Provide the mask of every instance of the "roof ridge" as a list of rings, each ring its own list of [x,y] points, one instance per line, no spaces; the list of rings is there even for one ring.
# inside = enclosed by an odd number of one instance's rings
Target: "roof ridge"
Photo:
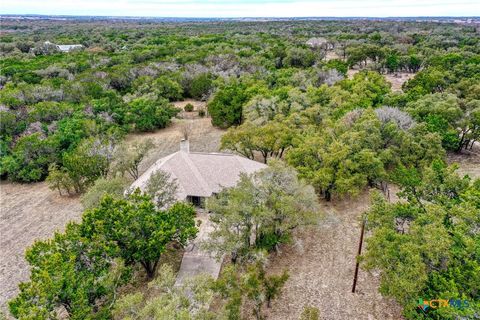
[[[147,169],[141,174],[137,180],[139,180],[142,176],[146,175],[150,176],[153,172],[159,170],[159,166],[160,167],[167,161],[174,157],[177,152],[175,152],[163,157],[158,159]]]
[[[247,168],[246,168],[241,160],[246,159],[253,161],[255,161],[247,158],[245,158],[238,156],[236,156],[234,157],[236,162],[239,163],[239,164],[244,171],[247,171]]]
[[[229,153],[213,152],[192,152],[192,151],[188,153],[193,154],[200,154],[211,155],[228,156],[237,156],[234,154]]]
[[[201,187],[205,193],[209,193],[210,188],[208,184],[205,180],[203,176],[198,169],[195,164],[190,158],[188,155],[191,153],[179,152],[184,159],[187,163],[192,172],[195,176],[199,182]]]

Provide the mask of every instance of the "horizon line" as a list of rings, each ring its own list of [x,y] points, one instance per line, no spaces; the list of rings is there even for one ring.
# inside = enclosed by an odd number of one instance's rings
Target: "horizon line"
[[[329,18],[380,18],[384,19],[393,18],[480,18],[480,16],[450,15],[437,15],[427,16],[423,15],[401,16],[234,16],[216,16],[206,17],[184,16],[145,16],[123,15],[96,15],[74,14],[54,14],[32,13],[0,13],[0,16],[32,16],[55,17],[100,17],[109,18],[113,17],[118,18],[168,18],[179,19],[177,18],[186,19],[275,19],[304,18],[314,19]]]

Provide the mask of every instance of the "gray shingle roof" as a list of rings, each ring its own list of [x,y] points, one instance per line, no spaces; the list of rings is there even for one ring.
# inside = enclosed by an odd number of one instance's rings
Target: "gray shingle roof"
[[[156,161],[153,165],[132,184],[133,188],[139,187],[140,189],[144,188],[151,174],[158,170],[162,170],[169,173],[171,177],[177,180],[179,186],[177,196],[178,200],[182,200],[189,196],[209,197],[213,193],[217,193],[224,187],[233,187],[237,182],[241,173],[252,173],[266,167],[266,165],[237,155],[220,153],[208,153],[188,152],[184,150],[169,155]]]

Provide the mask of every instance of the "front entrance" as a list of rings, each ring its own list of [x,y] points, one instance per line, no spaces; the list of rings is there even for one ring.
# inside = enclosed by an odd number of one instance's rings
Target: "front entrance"
[[[192,205],[196,207],[203,208],[204,206],[205,199],[204,197],[194,196],[187,196],[186,200],[192,204]]]

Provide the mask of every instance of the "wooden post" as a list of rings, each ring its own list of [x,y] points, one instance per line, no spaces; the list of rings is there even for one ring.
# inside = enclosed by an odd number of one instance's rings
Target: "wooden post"
[[[352,289],[352,293],[355,293],[358,276],[359,266],[359,262],[358,258],[361,254],[363,242],[365,225],[367,220],[363,219],[361,228],[361,232],[358,250],[356,260],[355,271]]]

